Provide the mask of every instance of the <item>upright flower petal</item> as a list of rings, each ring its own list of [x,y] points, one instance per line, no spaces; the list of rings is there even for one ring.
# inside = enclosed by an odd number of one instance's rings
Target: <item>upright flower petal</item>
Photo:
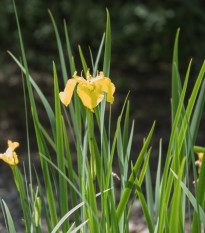
[[[198,153],[198,158],[200,162],[202,162],[204,154],[202,153]]]
[[[75,87],[77,83],[78,82],[74,79],[69,79],[67,82],[66,86],[63,92],[60,92],[59,95],[61,102],[66,106],[68,106],[69,102],[70,103],[73,93]]]
[[[109,78],[105,77],[105,78],[102,76],[101,76],[94,78],[97,80],[95,81],[94,82],[97,90],[102,91],[107,93],[107,102],[113,103],[114,99],[113,95],[115,91],[115,87],[114,85]]]
[[[10,140],[8,140],[8,148],[9,146],[12,150],[13,152],[18,146],[19,148],[19,143],[17,142],[13,142]]]
[[[103,100],[104,96],[104,92],[100,91],[96,91],[93,85],[91,84],[89,84],[79,83],[77,89],[77,93],[81,100],[84,106],[85,106],[91,110],[93,112],[94,112],[93,108],[94,108]]]

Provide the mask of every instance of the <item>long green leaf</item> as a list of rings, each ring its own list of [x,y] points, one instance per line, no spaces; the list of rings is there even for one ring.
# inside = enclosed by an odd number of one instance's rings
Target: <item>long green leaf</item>
[[[160,189],[161,191],[160,183],[161,167],[162,150],[162,139],[160,139],[159,148],[159,155],[157,168],[157,172],[155,186],[155,211],[157,217],[158,215],[159,208],[160,194]]]
[[[21,29],[20,26],[17,12],[16,8],[15,1],[13,0],[13,5],[16,18],[16,20],[18,31],[20,43],[21,50],[22,54],[23,62],[25,69],[26,75],[26,79],[28,91],[30,102],[31,106],[33,110],[33,113],[36,119],[38,119],[38,116],[36,107],[34,98],[32,89],[29,77],[29,72],[27,63],[26,56],[24,48],[23,41],[21,33]]]
[[[154,130],[155,125],[155,121],[154,123],[147,138],[143,147],[136,162],[134,167],[130,176],[126,187],[122,195],[121,199],[117,208],[116,215],[117,213],[118,222],[119,222],[127,204],[128,200],[132,190],[134,183],[135,180],[141,165],[146,151],[148,147],[150,141]]]
[[[166,185],[169,168],[169,167],[171,160],[170,160],[174,144],[176,132],[177,132],[177,128],[180,118],[183,105],[183,103],[185,95],[188,82],[189,74],[190,73],[191,61],[190,62],[187,71],[183,87],[183,89],[181,94],[179,103],[174,121],[172,128],[172,129],[169,142],[168,150],[165,163],[163,176],[162,181],[160,201],[159,207],[159,219],[158,232],[162,232],[163,230],[162,231],[165,221],[165,212],[164,214],[165,206],[165,199],[168,198],[169,200],[169,195],[164,193],[166,192]],[[170,185],[169,190],[170,188],[172,183],[170,181],[169,187]]]
[[[146,192],[147,204],[147,205],[149,213],[151,220],[153,226],[154,224],[154,204],[153,197],[152,182],[151,177],[149,164],[148,163],[145,177]]]
[[[77,47],[79,48],[79,52],[81,60],[83,67],[83,69],[86,77],[88,69],[88,68],[85,58],[81,49],[80,45]]]
[[[7,205],[4,200],[2,200],[5,210],[8,224],[9,230],[10,233],[16,233],[16,232],[14,225],[13,220],[11,216],[10,212]]]
[[[109,77],[110,68],[111,54],[111,35],[110,18],[108,9],[106,9],[107,13],[107,18],[106,33],[105,50],[104,55],[103,72],[106,77]]]
[[[60,170],[64,173],[65,173],[65,165],[64,154],[63,135],[62,129],[61,112],[60,101],[59,96],[59,92],[57,74],[54,62],[53,64],[54,78],[54,85],[55,101],[55,105],[56,125],[56,131],[57,135],[56,142],[56,149],[58,166]],[[62,176],[59,176],[59,192],[60,216],[62,216],[66,213],[68,212],[68,206],[67,195],[68,197],[67,190],[67,184],[65,180]],[[68,221],[66,221],[66,222],[63,226],[63,232],[64,232],[68,231],[69,227]]]
[[[68,171],[69,177],[72,183],[76,182],[74,180],[74,172],[72,164],[72,160],[70,150],[67,134],[65,124],[63,118],[62,119],[63,131],[64,137],[64,141],[65,149],[67,157]],[[77,196],[75,190],[71,187],[70,186],[71,198],[72,202],[72,206],[75,207],[77,204]],[[74,215],[75,219],[76,225],[79,225],[80,221],[79,218],[79,213],[77,212],[76,211]]]
[[[169,226],[170,232],[174,232],[178,233],[183,232],[182,228],[183,224],[181,221],[182,221],[182,218],[181,213],[182,215],[181,206],[181,193],[180,180],[182,179],[184,166],[186,157],[184,158],[181,165],[179,172],[179,177],[174,187],[174,192],[171,205],[170,210]]]
[[[149,211],[147,207],[145,199],[140,186],[139,187],[139,183],[137,179],[136,179],[135,183],[136,185],[136,189],[138,196],[139,197],[142,208],[146,221],[148,228],[150,233],[154,233],[153,223],[152,222],[151,217],[149,213]]]
[[[69,61],[70,68],[71,74],[71,78],[74,73],[76,69],[75,70],[75,66],[73,58],[72,51],[69,38],[67,28],[66,22],[64,19],[64,26],[65,36],[66,40],[67,50]]]
[[[39,192],[40,196],[43,209],[46,222],[48,232],[51,232],[51,225],[49,215],[45,201],[45,200],[42,189],[38,174],[36,170],[35,171],[36,177],[39,189]]]
[[[195,144],[196,139],[198,130],[199,128],[200,120],[203,112],[205,100],[205,79],[202,84],[202,85],[199,95],[194,112],[191,123],[190,129],[192,137],[193,143]]]
[[[48,12],[52,21],[56,37],[57,43],[59,54],[61,66],[61,68],[63,76],[64,84],[66,85],[67,80],[68,78],[66,66],[63,52],[62,45],[58,31],[54,18],[50,10],[48,10]]]
[[[172,72],[172,123],[174,122],[175,114],[176,116],[177,109],[179,102],[179,92],[181,92],[181,84],[178,68],[178,41],[180,29],[178,28],[175,39],[173,55]]]
[[[95,77],[97,73],[98,67],[98,65],[102,51],[102,50],[104,43],[105,37],[105,33],[104,33],[102,38],[100,46],[98,52],[94,67],[93,73],[93,77]]]
[[[48,202],[51,219],[52,224],[54,227],[57,223],[58,222],[56,210],[54,196],[54,194],[51,183],[50,174],[47,163],[41,156],[40,158],[43,174],[46,191]],[[39,128],[38,124],[35,119],[34,117],[34,123],[36,134],[38,149],[40,154],[44,153],[45,155],[47,151],[45,147],[45,143]]]
[[[53,112],[50,106],[50,105],[47,100],[43,93],[38,86],[31,76],[29,74],[29,78],[30,82],[38,94],[42,102],[45,109],[51,125],[54,139],[55,139],[56,135],[56,130],[55,117]],[[23,72],[24,73],[26,74],[26,70],[25,69],[16,57],[9,51],[8,52],[8,53],[20,68]]]
[[[195,198],[188,188],[186,186],[181,180],[180,183],[180,184],[183,190],[191,203],[195,210],[196,212],[197,210],[197,202]],[[200,218],[200,219],[204,226],[205,226],[205,213],[203,209],[202,210],[201,206],[199,206]],[[178,178],[178,177],[172,169],[171,171],[175,177],[177,180]]]

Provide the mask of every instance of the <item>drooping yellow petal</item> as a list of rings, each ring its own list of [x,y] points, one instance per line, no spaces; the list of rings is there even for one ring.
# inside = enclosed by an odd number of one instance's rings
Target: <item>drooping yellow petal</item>
[[[87,84],[89,83],[83,84],[85,83],[79,83],[77,89],[77,93],[81,100],[84,106],[85,106],[91,110],[93,112],[94,112],[93,108],[94,108],[103,100],[104,96],[104,92],[97,90],[96,90],[94,85],[92,84]]]
[[[1,154],[3,153],[0,153],[0,159],[1,159],[10,165],[14,165],[19,163],[18,157],[16,153],[15,151],[14,153],[15,147],[16,149],[19,145],[19,143],[17,142],[13,142],[9,140],[8,141],[8,148],[5,153]]]
[[[67,82],[67,83],[63,92],[60,92],[59,95],[61,102],[66,106],[68,106],[69,102],[70,103],[73,93],[75,87],[77,83],[78,82],[74,79],[69,79]]]

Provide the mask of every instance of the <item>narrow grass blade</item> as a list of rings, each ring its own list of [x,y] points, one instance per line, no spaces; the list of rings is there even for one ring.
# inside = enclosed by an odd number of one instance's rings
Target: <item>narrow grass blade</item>
[[[88,218],[86,221],[85,221],[72,231],[70,232],[73,233],[74,233],[81,229],[89,220]]]
[[[105,37],[105,33],[104,33],[102,38],[100,46],[98,52],[94,67],[93,73],[93,77],[95,77],[97,73],[99,61],[102,53],[102,49],[104,44]]]
[[[14,225],[13,220],[11,216],[10,212],[7,205],[4,200],[2,200],[4,207],[7,219],[8,226],[9,228],[9,232],[12,233],[16,233],[16,231]]]
[[[203,112],[205,100],[205,79],[202,84],[202,85],[199,95],[196,105],[193,115],[190,128],[191,133],[193,142],[195,144],[196,139],[198,130],[199,128],[200,120]]]
[[[54,62],[53,64],[54,78],[54,84],[55,102],[55,106],[56,126],[56,131],[57,135],[56,142],[56,151],[57,157],[58,167],[64,174],[65,172],[65,163],[64,154],[63,135],[62,129],[61,112],[60,101],[59,96],[59,92],[57,74]],[[68,206],[67,195],[68,197],[67,188],[67,183],[63,177],[59,175],[59,187],[60,215],[61,216],[68,212]],[[68,220],[63,226],[63,232],[64,232],[68,231],[69,227]]]
[[[182,92],[181,94],[179,103],[173,125],[172,124],[172,129],[170,137],[168,149],[165,163],[163,176],[162,179],[161,193],[160,197],[159,212],[159,222],[158,229],[159,227],[159,232],[161,232],[165,222],[164,221],[165,219],[163,218],[164,214],[165,205],[164,203],[166,198],[170,198],[168,197],[170,196],[166,197],[165,193],[166,189],[166,185],[169,168],[169,167],[171,160],[170,160],[172,152],[175,139],[176,131],[177,133],[177,128],[180,118],[183,105],[183,103],[186,91],[189,75],[190,71],[191,61],[190,62],[187,71],[184,83]]]
[[[86,76],[88,69],[85,58],[84,57],[83,53],[79,44],[78,49],[79,47],[79,52],[81,60],[83,67],[83,69]]]
[[[50,105],[47,100],[43,93],[40,89],[36,83],[29,74],[29,78],[30,82],[38,94],[42,102],[45,109],[51,125],[52,129],[52,131],[54,139],[55,139],[56,133],[55,117],[53,112],[50,106]],[[16,57],[9,51],[8,52],[8,53],[20,68],[23,72],[24,73],[26,74],[26,70],[25,69]]]
[[[135,164],[131,174],[128,181],[127,185],[123,193],[116,212],[117,214],[118,222],[119,222],[127,204],[128,200],[132,190],[134,183],[134,182],[136,178],[141,165],[145,154],[152,136],[154,129],[155,125],[155,121],[146,140],[143,147]]]
[[[125,172],[127,178],[128,169],[128,165],[130,157],[131,148],[133,140],[134,133],[135,121],[133,120],[131,128],[129,135],[129,137],[126,151],[125,156]],[[124,135],[123,136],[124,138]]]
[[[105,50],[104,55],[103,72],[106,77],[109,77],[110,68],[111,54],[111,35],[110,18],[108,9],[106,9],[107,13],[107,18],[106,33]]]
[[[136,187],[136,191],[140,200],[140,201],[142,208],[146,221],[148,228],[150,233],[154,233],[153,223],[152,222],[151,217],[149,213],[149,211],[147,207],[145,199],[140,186],[138,181],[136,178],[135,183]]]
[[[180,184],[183,190],[191,203],[195,210],[196,212],[197,210],[197,202],[194,196],[193,195],[182,181],[181,180]],[[203,209],[202,210],[201,206],[199,206],[200,218],[200,220],[203,224],[205,227],[205,213]],[[176,175],[175,173],[171,168],[171,171],[176,179],[178,179],[177,173]]]
[[[121,179],[121,186],[124,186],[125,181],[124,174],[124,161],[123,146],[122,140],[121,129],[119,129],[117,139],[117,152],[119,165],[120,169]]]
[[[46,222],[48,232],[51,232],[51,225],[49,215],[45,201],[41,185],[38,174],[37,173],[35,169],[35,171],[36,177],[39,189],[39,192],[40,196],[43,209]]]
[[[185,159],[185,156],[180,167],[178,178],[178,179],[174,186],[174,193],[172,199],[171,205],[169,213],[169,226],[170,232],[174,232],[179,233],[184,231],[183,227],[182,218],[182,214],[181,197],[181,193],[180,180],[182,179],[184,167],[186,157]]]
[[[29,180],[31,187],[33,186],[32,181],[32,176],[31,161],[30,145],[29,137],[29,133],[28,118],[27,104],[26,95],[25,84],[23,75],[23,71],[22,74],[22,82],[23,86],[24,100],[25,117],[26,127],[26,131],[27,145],[28,159],[29,175]]]
[[[0,195],[0,206],[2,211],[3,217],[6,227],[6,229],[7,233],[9,232],[8,225],[6,218],[5,210],[3,204],[2,200],[3,200]]]
[[[45,138],[53,149],[55,152],[56,150],[56,144],[55,143],[44,128],[39,122],[39,127],[41,131]]]
[[[130,104],[128,99],[127,106],[125,116],[124,126],[123,133],[123,149],[125,155],[126,153],[128,141],[129,127],[129,120],[130,116],[129,118]]]
[[[174,122],[175,114],[176,116],[177,109],[179,102],[179,95],[181,91],[181,83],[179,74],[178,69],[178,41],[180,29],[178,28],[175,39],[174,48],[173,56],[172,71],[172,123]]]
[[[50,10],[48,10],[48,12],[52,21],[55,33],[56,36],[58,49],[59,53],[61,68],[63,76],[64,84],[66,85],[68,74],[67,76],[67,71],[65,61],[63,52],[62,45],[58,31],[54,18]]]
[[[72,160],[70,150],[67,134],[65,124],[63,118],[62,119],[63,131],[64,137],[64,141],[65,149],[67,157],[68,171],[69,177],[72,183],[76,182],[74,180],[74,172],[72,164]],[[71,186],[70,188],[72,204],[73,207],[77,205],[77,196],[75,191]],[[79,213],[77,212],[76,211],[74,215],[75,219],[76,225],[79,225],[80,222],[79,217]]]
[[[54,197],[54,193],[52,188],[50,174],[46,160],[40,156],[41,165],[43,173],[44,180],[46,191],[48,202],[51,219],[52,224],[54,227],[57,223],[58,222],[56,210]],[[45,143],[39,128],[37,123],[35,120],[35,118],[32,119],[34,119],[34,123],[36,134],[37,142],[38,146],[39,154],[43,154],[42,153],[46,154],[46,152]]]
[[[27,63],[26,56],[24,48],[23,41],[21,33],[21,29],[20,26],[17,12],[16,8],[15,1],[13,0],[13,5],[16,18],[17,28],[18,28],[18,32],[20,43],[21,50],[22,54],[23,62],[25,68],[26,76],[26,80],[28,91],[30,102],[31,106],[33,110],[33,113],[36,119],[38,119],[38,116],[36,107],[34,98],[32,89],[31,84],[29,78],[29,74],[28,67]]]
[[[44,155],[45,154],[40,153],[40,156],[46,161],[55,169],[56,169],[59,174],[64,178],[75,191],[82,200],[83,198],[82,194],[78,191],[78,190],[75,185],[76,184],[73,184],[70,180],[56,165],[48,158]],[[84,199],[85,204],[89,209],[92,213],[93,217],[97,220],[98,220],[98,218],[94,213],[92,210],[92,209],[87,201]],[[110,190],[108,189],[106,190],[104,191],[106,191]]]
[[[29,216],[27,210],[29,209],[28,206],[26,195],[26,191],[25,190],[23,178],[21,173],[18,167],[15,165],[12,169],[14,176],[15,181],[20,195],[22,209],[23,209],[24,218],[26,230],[26,232],[31,233],[29,221]]]
[[[149,163],[148,163],[146,171],[145,178],[146,191],[147,205],[148,209],[152,224],[154,227],[154,205],[153,196],[152,183],[151,176],[150,172]]]
[[[68,33],[67,28],[66,22],[64,19],[64,26],[65,36],[66,40],[67,50],[69,61],[71,76],[71,78],[74,73],[76,69],[75,66],[73,58],[72,51],[71,47]]]
[[[124,110],[128,97],[129,93],[128,94],[124,102],[120,115],[118,118],[117,125],[113,141],[110,155],[109,163],[106,180],[106,187],[109,187],[110,178],[111,174],[112,166],[113,159],[116,143],[118,132],[118,131],[120,128],[121,121]]]
[[[179,134],[179,138],[181,138],[181,140],[184,136],[188,126],[187,121],[189,122],[192,112],[194,106],[199,90],[202,80],[204,76],[205,70],[205,61],[204,61],[199,74],[198,76],[190,97],[186,111],[186,113],[183,120],[181,128]],[[181,150],[182,142],[180,147],[179,150]]]
[[[98,216],[97,205],[97,204],[95,196],[95,189],[93,181],[93,177],[91,172],[91,168],[89,166],[88,160],[86,160],[87,163],[88,179],[87,193],[88,197],[88,203],[90,203],[91,208],[95,215],[96,216]],[[100,225],[98,219],[94,218],[91,212],[88,210],[89,221],[90,227],[90,232],[96,232],[96,233],[100,232]]]
[[[159,207],[160,195],[160,189],[161,191],[160,183],[161,167],[162,150],[162,139],[160,139],[159,148],[159,155],[157,168],[157,172],[155,186],[155,215],[158,216]]]
[[[145,160],[140,174],[139,181],[138,181],[140,188],[144,179],[147,167],[149,161],[150,153],[147,153],[146,158],[145,156]],[[127,216],[127,221],[128,219],[128,218],[131,212],[131,210],[133,206],[134,202],[137,197],[138,193],[137,194],[137,190],[136,190],[133,196],[129,209]],[[133,166],[131,163],[131,167],[133,168]],[[151,153],[151,150],[150,151]]]
[[[90,45],[89,47],[90,57],[92,66],[92,70],[94,70],[94,63],[91,47],[90,49]]]

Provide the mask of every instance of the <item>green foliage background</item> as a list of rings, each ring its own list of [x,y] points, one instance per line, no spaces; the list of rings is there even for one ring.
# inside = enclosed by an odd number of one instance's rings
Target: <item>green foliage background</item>
[[[117,57],[122,56],[120,67],[137,66],[143,68],[152,70],[151,64],[161,61],[166,63],[171,62],[173,40],[177,27],[181,27],[181,59],[193,57],[198,59],[196,63],[204,57],[205,51],[204,39],[205,37],[205,17],[204,12],[205,6],[205,2],[201,0],[197,1],[176,0],[170,1],[149,0],[145,1],[128,1],[118,0],[109,1],[79,0],[73,1],[63,0],[59,1],[55,0],[50,1],[46,0],[17,0],[16,2],[18,9],[24,37],[25,45],[28,48],[27,55],[34,65],[38,65],[45,66],[50,60],[45,58],[51,56],[51,61],[56,51],[54,35],[52,24],[47,11],[48,7],[54,15],[56,21],[59,29],[63,31],[62,24],[63,19],[65,18],[69,27],[69,31],[73,47],[78,48],[74,45],[80,44],[81,46],[89,44],[93,48],[97,48],[101,39],[104,30],[105,14],[106,7],[110,10],[112,29],[112,47],[113,55],[112,60],[115,64]],[[6,49],[13,51],[17,50],[17,30],[13,11],[12,2],[7,0],[1,0],[0,11],[0,21],[1,41],[0,45],[1,53],[1,60]],[[34,58],[38,55],[38,59]]]

